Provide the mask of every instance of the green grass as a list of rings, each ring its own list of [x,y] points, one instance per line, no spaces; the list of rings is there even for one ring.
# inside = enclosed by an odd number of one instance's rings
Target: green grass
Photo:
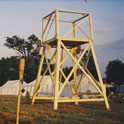
[[[118,124],[116,123],[123,124],[124,122],[124,100],[120,101],[118,101],[110,102],[111,110],[109,111],[106,110],[105,105],[104,103],[79,103],[79,105],[75,105],[74,103],[59,103],[59,109],[56,111],[53,110],[53,104],[49,102],[42,101],[39,103],[32,105],[26,104],[25,97],[21,98],[20,120],[20,124]],[[17,101],[17,97],[15,96],[0,96],[0,124],[15,124],[16,120],[16,113]]]

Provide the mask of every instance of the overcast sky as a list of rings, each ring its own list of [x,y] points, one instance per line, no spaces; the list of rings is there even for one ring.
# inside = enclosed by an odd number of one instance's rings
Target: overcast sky
[[[90,12],[92,15],[93,24],[94,38],[94,45],[97,57],[103,77],[105,77],[105,76],[104,72],[109,60],[120,59],[123,63],[124,61],[124,0],[87,0],[87,3],[82,0],[0,0],[0,58],[2,57],[6,57],[11,56],[16,54],[15,51],[9,49],[3,46],[5,42],[5,37],[9,36],[18,35],[18,36],[26,38],[32,34],[34,34],[38,37],[40,38],[42,33],[42,17],[57,9],[62,10],[68,10],[86,12]]]

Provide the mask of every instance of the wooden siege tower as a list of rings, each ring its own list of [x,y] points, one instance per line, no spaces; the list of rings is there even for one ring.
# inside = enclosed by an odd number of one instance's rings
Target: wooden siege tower
[[[75,102],[75,104],[78,104],[78,102],[90,102],[100,101],[105,102],[106,108],[108,109],[110,108],[106,94],[105,87],[104,87],[100,71],[96,57],[93,45],[93,36],[92,23],[91,14],[89,13],[78,12],[59,10],[55,10],[55,11],[46,16],[42,19],[42,55],[36,82],[32,98],[32,103],[33,105],[36,99],[50,100],[53,102],[53,106],[54,110],[58,109],[58,103],[65,102]],[[86,98],[79,97],[79,89],[81,85],[81,80],[85,75],[87,78],[91,83],[97,90],[99,94],[100,97]],[[39,96],[38,94],[45,86],[48,82],[50,80],[51,80],[53,85],[52,90],[51,96]],[[88,69],[87,66],[91,55],[92,55],[98,77],[98,81],[97,81]],[[71,97],[62,97],[61,94],[63,90],[67,84],[74,95]],[[72,64],[72,69],[68,76],[67,77],[63,71],[63,66],[68,63],[70,64],[68,65]],[[41,74],[43,66],[44,59],[46,60],[47,66],[47,67],[43,75],[41,77]],[[81,78],[79,82],[77,80],[77,69],[80,69],[81,73]],[[74,79],[74,87],[71,85],[69,80],[72,75],[73,75]],[[86,53],[87,52],[88,52],[88,56],[86,61],[84,62],[82,61]],[[44,82],[43,80],[48,71],[50,75],[47,78]],[[55,65],[53,72],[50,67],[51,64]],[[64,82],[62,84],[62,77],[64,78]],[[80,49],[82,48],[83,50]]]

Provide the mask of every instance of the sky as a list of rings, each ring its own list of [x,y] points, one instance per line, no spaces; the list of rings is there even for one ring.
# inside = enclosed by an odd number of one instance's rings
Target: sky
[[[100,68],[103,77],[105,77],[105,73],[106,67],[109,61],[112,60],[118,59],[124,62],[124,6],[124,0],[87,0],[87,4],[84,0],[0,0],[0,58],[4,57],[8,57],[16,55],[16,52],[7,48],[3,45],[5,42],[7,36],[12,37],[13,35],[17,35],[25,39],[32,34],[34,34],[40,39],[41,39],[42,29],[42,17],[57,9],[62,10],[66,10],[83,12],[87,12],[92,14],[93,27],[94,37],[94,41],[93,43]]]

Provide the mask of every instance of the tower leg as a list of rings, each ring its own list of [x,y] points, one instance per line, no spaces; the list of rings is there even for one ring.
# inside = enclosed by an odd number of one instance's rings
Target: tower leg
[[[90,42],[89,42],[92,53],[94,61],[96,68],[96,69],[100,83],[102,89],[103,95],[105,102],[107,110],[108,109],[110,109],[110,108],[107,97],[105,91],[105,89],[103,88],[105,88],[103,84],[102,78],[99,67],[97,61],[94,48],[93,47],[91,40]]]
[[[75,94],[76,99],[78,97],[77,84],[77,68],[75,68],[74,71],[74,82]],[[74,21],[72,24],[73,30],[73,38],[76,38],[76,28],[75,30],[76,26],[75,28],[76,25]],[[76,58],[76,51],[77,47],[72,50],[72,55],[73,53],[74,58]],[[76,64],[73,60],[73,68]],[[78,105],[78,102],[75,102],[75,105]]]
[[[32,103],[33,104],[34,104],[36,95],[36,91],[37,91],[39,84],[38,86],[40,78],[43,64],[44,60],[45,52],[45,48],[43,48],[43,52],[40,64],[37,76],[36,84],[33,92]]]
[[[77,88],[77,69],[78,68],[74,69],[74,83],[75,93],[75,97],[79,96],[78,95]],[[73,49],[73,54],[74,58],[76,58],[75,53],[76,55],[76,49]],[[73,60],[73,68],[76,64]],[[75,105],[78,105],[78,102],[75,102]]]
[[[56,60],[55,74],[55,77],[54,75],[55,86],[54,91],[55,89],[54,96],[54,110],[57,110],[58,108],[58,96],[59,82],[59,76],[60,62],[60,42],[62,41],[58,40],[57,43],[57,47]]]

